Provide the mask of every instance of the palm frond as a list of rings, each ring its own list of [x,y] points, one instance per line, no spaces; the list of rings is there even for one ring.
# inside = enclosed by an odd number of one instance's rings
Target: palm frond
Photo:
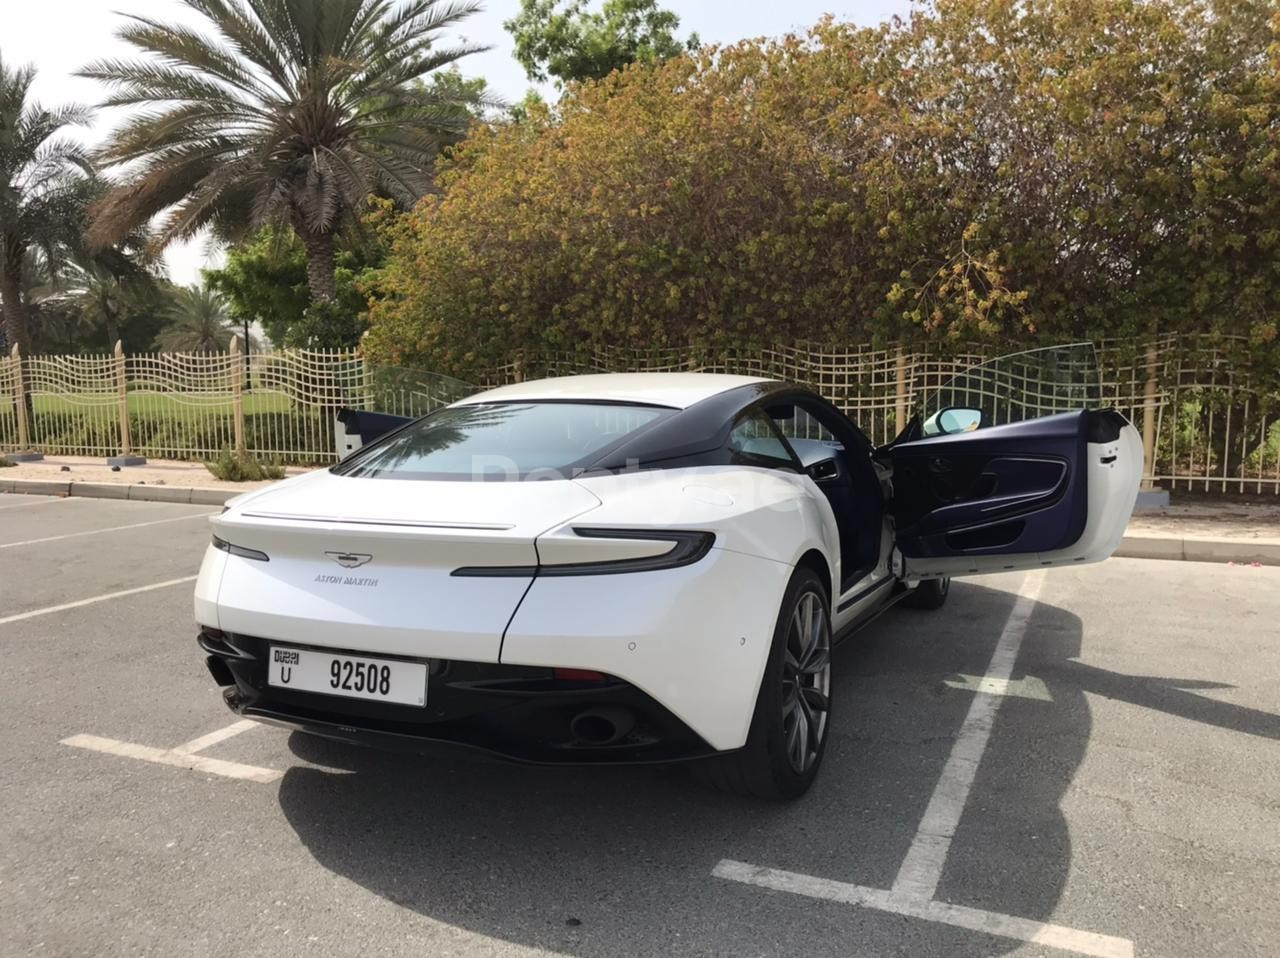
[[[84,126],[91,122],[94,111],[89,108],[74,104],[68,104],[53,108],[44,108],[40,104],[32,102],[27,107],[18,123],[19,136],[29,142],[41,142],[57,131],[68,126]]]
[[[118,31],[117,36],[144,52],[154,54],[168,64],[213,78],[231,88],[253,97],[265,98],[270,96],[270,90],[262,83],[262,77],[241,63],[233,53],[194,30],[166,25],[138,15],[130,15],[130,22]]]
[[[104,107],[159,102],[188,102],[214,104],[235,103],[240,111],[253,114],[265,113],[270,100],[264,101],[256,96],[242,97],[216,78],[212,79],[195,70],[154,61],[129,61],[115,60],[96,61],[80,71],[77,75],[99,81],[108,87],[108,94],[103,103]]]
[[[90,237],[96,243],[105,245],[137,229],[165,210],[178,204],[199,189],[202,182],[235,157],[233,149],[220,150],[217,142],[192,147],[176,146],[149,157],[131,179],[110,189],[96,206]],[[179,234],[160,231],[155,240],[162,245],[178,238]]]
[[[220,293],[209,288],[192,285],[172,290],[164,312],[167,325],[156,335],[155,348],[173,352],[193,352],[226,351],[235,332],[227,303]]]
[[[435,50],[428,41],[422,41],[416,51],[408,51],[396,60],[378,58],[359,75],[353,78],[348,89],[343,91],[345,102],[350,105],[404,92],[409,83],[422,77],[455,64],[464,57],[487,51],[491,47],[478,45],[464,45]]]
[[[296,82],[305,60],[305,55],[296,21],[297,17],[286,0],[245,0],[248,15],[253,17],[278,48],[283,59]],[[186,0],[190,5],[199,0]]]
[[[214,25],[235,51],[269,77],[281,91],[294,88],[295,75],[291,69],[288,54],[273,39],[269,30],[265,29],[263,20],[245,12],[239,5],[218,0],[186,0],[187,5],[201,14]]]
[[[12,67],[0,57],[0,251],[0,272],[6,280],[14,280],[21,286],[30,285],[22,273],[34,263],[47,273],[81,240],[86,209],[94,183],[88,153],[79,143],[62,135],[67,126],[86,122],[90,112],[80,106],[45,108],[29,97],[35,73],[31,67]]]
[[[110,154],[114,162],[128,162],[154,154],[156,143],[163,143],[173,147],[200,143],[228,132],[233,134],[224,138],[226,143],[244,146],[254,138],[263,138],[271,134],[270,116],[256,117],[245,114],[232,107],[223,109],[203,104],[188,104],[162,110],[148,110],[137,112],[116,131]]]
[[[203,21],[201,28],[173,27],[149,16],[131,16],[118,34],[139,55],[135,58],[101,60],[82,71],[112,87],[106,103],[134,108],[98,154],[110,165],[128,167],[127,177],[98,205],[93,232],[101,241],[161,216],[156,243],[164,243],[211,226],[223,237],[269,222],[284,223],[304,233],[328,237],[351,223],[369,193],[381,192],[411,203],[428,189],[438,148],[463,136],[478,98],[467,91],[452,99],[415,88],[423,77],[484,48],[474,45],[435,46],[441,35],[480,8],[473,0],[183,0]]]
[[[402,202],[411,202],[424,194],[429,183],[423,176],[420,164],[396,155],[393,151],[384,150],[351,148],[352,155],[359,158],[359,162],[375,172],[378,178],[377,183],[383,190]]]

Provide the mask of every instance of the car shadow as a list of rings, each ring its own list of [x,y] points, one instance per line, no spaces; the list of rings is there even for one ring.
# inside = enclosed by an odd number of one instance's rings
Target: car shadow
[[[1064,668],[1069,680],[1079,685],[1084,691],[1215,727],[1269,739],[1280,739],[1280,714],[1243,706],[1197,694],[1196,690],[1234,690],[1234,685],[1207,681],[1150,676],[1137,676],[1114,672],[1077,662],[1069,662]]]
[[[824,768],[810,795],[790,805],[752,801],[706,790],[679,768],[551,769],[379,753],[294,733],[289,746],[306,763],[287,770],[280,785],[279,804],[298,837],[322,866],[383,898],[445,923],[507,942],[578,955],[697,954],[883,954],[903,951],[906,928],[896,916],[755,889],[710,877],[716,862],[728,858],[881,889],[892,886],[973,696],[946,683],[950,675],[983,675],[1016,595],[1010,592],[959,582],[940,615],[895,609],[839,649],[834,678],[836,708]],[[1036,608],[1015,676],[1029,658],[1048,679],[1053,701],[1005,699],[944,873],[938,897],[1032,919],[1050,920],[1061,895],[1071,861],[1071,840],[1059,803],[1083,757],[1091,729],[1090,709],[1072,670],[1081,645],[1081,622],[1072,613],[1042,604]],[[1020,943],[919,922],[910,928],[908,953],[999,953]],[[1027,733],[1054,752],[1053,762],[1026,765]]]

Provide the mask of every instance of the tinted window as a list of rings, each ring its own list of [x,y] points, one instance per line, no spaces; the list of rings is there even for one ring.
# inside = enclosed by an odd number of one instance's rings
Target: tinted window
[[[672,414],[673,410],[653,407],[590,403],[536,403],[482,404],[451,407],[435,413],[334,468],[335,473],[357,477],[418,478],[515,478],[546,470],[567,473],[570,468],[628,434],[661,417]]]
[[[816,440],[824,442],[835,442],[835,437],[825,425],[797,403],[791,402],[767,409],[776,426],[788,442],[795,440]]]
[[[795,459],[790,449],[780,437],[770,417],[758,408],[744,415],[734,427],[729,435],[728,446],[732,461],[736,464],[761,466],[773,468],[795,468]]]

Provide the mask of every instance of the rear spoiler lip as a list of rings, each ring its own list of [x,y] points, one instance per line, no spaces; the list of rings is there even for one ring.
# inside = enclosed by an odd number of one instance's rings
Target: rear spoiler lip
[[[381,526],[403,528],[442,529],[447,530],[504,532],[516,528],[514,523],[474,523],[452,522],[441,520],[416,520],[364,517],[330,516],[261,511],[255,510],[240,513],[244,518],[263,519],[281,522],[304,523],[317,523],[331,525],[370,526]]]

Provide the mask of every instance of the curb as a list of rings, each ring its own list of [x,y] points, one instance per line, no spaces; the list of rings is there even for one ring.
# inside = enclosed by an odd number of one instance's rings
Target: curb
[[[1125,558],[1155,559],[1246,564],[1255,562],[1265,565],[1280,565],[1280,541],[1236,539],[1228,540],[1187,537],[1183,538],[1142,535],[1126,535],[1113,556]]]
[[[0,493],[4,493],[112,499],[206,505],[221,505],[248,490],[231,490],[203,487],[176,487],[144,484],[130,485],[126,484],[39,480],[0,480]]]
[[[1280,540],[1216,539],[1143,535],[1125,535],[1114,557],[1209,562],[1260,563],[1264,565],[1280,565]],[[242,491],[202,487],[179,487],[37,480],[0,480],[0,493],[8,493],[210,505],[222,505]]]

